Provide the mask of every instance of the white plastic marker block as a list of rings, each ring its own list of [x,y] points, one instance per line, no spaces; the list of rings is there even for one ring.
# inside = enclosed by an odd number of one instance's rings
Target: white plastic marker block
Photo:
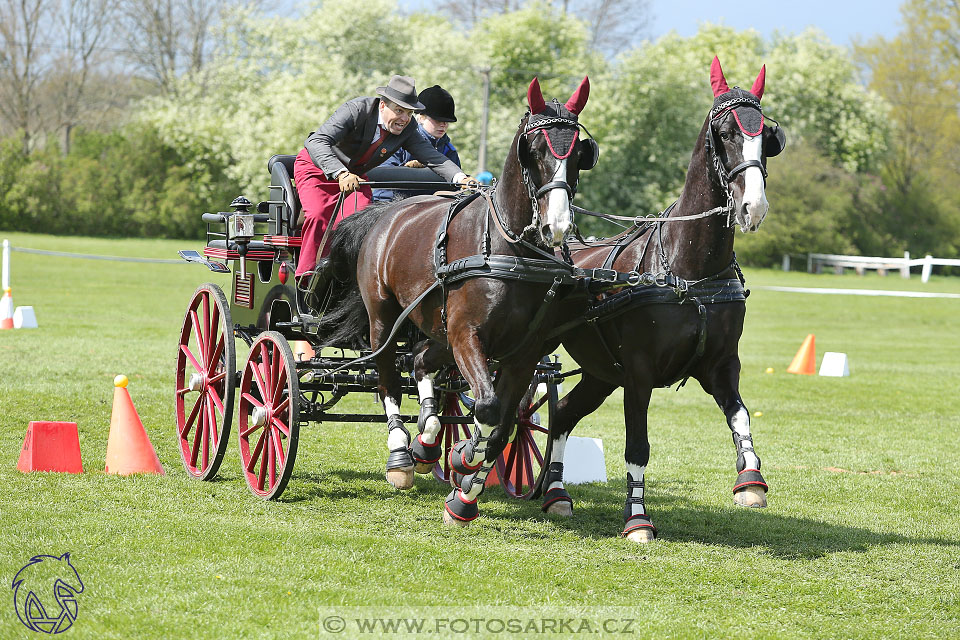
[[[18,329],[25,328],[38,328],[38,326],[34,310],[32,306],[20,306],[15,309],[13,316],[14,328]]]
[[[565,484],[579,484],[593,482],[606,482],[607,478],[603,448],[602,439],[570,436],[567,441],[564,451],[564,465],[563,480]]]
[[[841,377],[850,375],[847,354],[835,352],[825,352],[821,364],[819,371],[819,376],[824,376]]]

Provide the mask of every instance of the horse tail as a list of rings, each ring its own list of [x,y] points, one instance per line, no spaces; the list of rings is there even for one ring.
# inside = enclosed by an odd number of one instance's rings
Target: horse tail
[[[333,233],[329,255],[321,261],[321,266],[326,262],[332,274],[329,299],[318,328],[318,336],[322,336],[322,346],[332,346],[357,349],[369,349],[369,319],[357,282],[357,268],[359,252],[363,241],[369,231],[382,216],[389,203],[373,203],[362,210],[342,220]]]

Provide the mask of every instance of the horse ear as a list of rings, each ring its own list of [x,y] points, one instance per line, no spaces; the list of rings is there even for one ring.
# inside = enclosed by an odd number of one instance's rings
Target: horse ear
[[[579,115],[587,102],[589,94],[590,86],[588,77],[586,75],[577,89],[566,103],[565,107],[574,114]]]
[[[527,99],[532,114],[537,114],[543,111],[545,107],[545,104],[537,77],[534,77],[528,88]]]
[[[714,95],[716,97],[729,91],[729,88],[724,76],[718,57],[715,56],[711,65],[710,80]]]
[[[761,68],[761,69],[752,87],[750,92],[755,95],[758,101],[761,100],[763,94],[765,81],[765,63]]]

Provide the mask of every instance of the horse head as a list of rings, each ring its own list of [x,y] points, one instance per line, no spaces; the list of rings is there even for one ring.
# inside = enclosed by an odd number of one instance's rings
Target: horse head
[[[573,225],[571,203],[576,192],[580,171],[592,169],[598,160],[599,148],[593,139],[580,136],[581,125],[577,118],[587,102],[589,92],[589,81],[586,76],[565,105],[555,99],[548,103],[544,101],[537,78],[533,79],[528,89],[527,99],[530,111],[525,118],[517,142],[517,155],[534,213],[534,223],[538,224],[539,239],[547,246],[560,246]]]
[[[765,84],[765,64],[761,69],[749,92],[738,87],[729,89],[717,56],[712,62],[710,79],[715,98],[706,126],[705,144],[721,184],[727,191],[733,217],[744,232],[756,232],[770,207],[765,195],[766,159],[781,153],[785,143],[785,136],[775,120],[772,126],[766,122],[760,104]]]

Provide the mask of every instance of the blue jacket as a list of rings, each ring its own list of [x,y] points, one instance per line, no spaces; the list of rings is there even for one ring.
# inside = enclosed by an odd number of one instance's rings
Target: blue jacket
[[[418,123],[417,130],[422,138],[440,153],[459,167],[461,163],[458,153],[448,135],[444,134],[440,139],[436,138],[427,133]],[[373,201],[391,200],[396,195],[404,197],[415,195],[434,193],[434,190],[428,189],[417,191],[405,190],[395,193],[389,189],[373,189]],[[410,152],[403,148],[399,148],[392,156],[385,161],[383,165],[401,166],[414,159]]]

